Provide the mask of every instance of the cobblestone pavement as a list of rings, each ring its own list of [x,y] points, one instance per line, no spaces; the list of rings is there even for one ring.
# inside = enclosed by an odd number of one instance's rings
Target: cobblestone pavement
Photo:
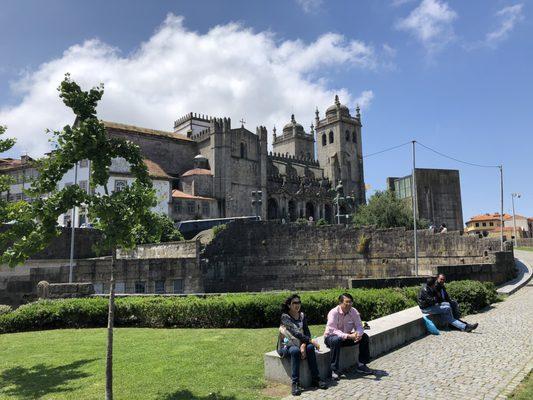
[[[479,322],[480,326],[475,332],[470,334],[457,331],[442,332],[439,336],[427,336],[377,359],[369,364],[372,369],[385,371],[387,375],[377,378],[373,376],[366,377],[351,373],[347,373],[347,378],[335,383],[326,390],[316,390],[302,393],[302,399],[418,399],[504,399],[518,384],[533,367],[533,281],[502,302],[495,304],[493,308],[483,313],[466,317],[467,322]]]

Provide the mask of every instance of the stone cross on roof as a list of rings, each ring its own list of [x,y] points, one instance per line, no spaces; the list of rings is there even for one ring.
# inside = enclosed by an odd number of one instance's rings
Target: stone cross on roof
[[[247,122],[243,119],[245,118],[240,118],[242,119],[238,122],[241,122],[241,127],[244,128],[244,124]]]

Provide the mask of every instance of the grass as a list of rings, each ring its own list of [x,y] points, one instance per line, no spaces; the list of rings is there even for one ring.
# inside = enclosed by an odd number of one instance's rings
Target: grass
[[[520,246],[515,248],[517,250],[532,251],[533,253],[533,247],[523,247]]]
[[[121,328],[115,330],[114,369],[114,390],[116,399],[213,400],[269,399],[263,390],[266,384],[263,378],[263,353],[275,349],[277,337],[277,328],[255,329],[167,329]],[[0,399],[103,399],[105,387],[105,353],[106,329],[65,329],[0,335]],[[313,334],[320,335],[323,331],[323,326],[310,327]]]
[[[533,371],[530,371],[526,377],[521,383],[509,397],[509,399],[516,400],[528,400],[533,399]]]

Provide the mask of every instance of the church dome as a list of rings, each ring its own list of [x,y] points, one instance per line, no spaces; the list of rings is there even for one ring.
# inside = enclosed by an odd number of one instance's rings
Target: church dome
[[[335,98],[335,104],[327,108],[326,112],[326,116],[335,116],[337,112],[337,108],[338,109],[340,110],[340,114],[346,116],[350,116],[349,108],[345,105],[341,104],[339,100],[338,95],[336,95]]]
[[[294,115],[293,113],[291,116],[291,121],[284,126],[283,129],[283,133],[287,133],[288,134],[292,133],[293,129],[294,127],[297,133],[304,133],[304,129],[302,125],[296,122]]]

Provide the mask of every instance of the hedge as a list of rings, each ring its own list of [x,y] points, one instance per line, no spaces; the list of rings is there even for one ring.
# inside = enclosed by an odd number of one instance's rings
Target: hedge
[[[251,328],[274,327],[279,324],[280,306],[289,293],[251,294],[232,294],[202,298],[194,296],[182,297],[165,297],[161,296],[116,298],[115,326],[126,327],[181,328]],[[105,327],[107,323],[107,299],[102,297],[53,300],[43,300],[21,306],[16,310],[0,315],[0,333],[61,328]],[[347,291],[354,296],[355,306],[366,321],[378,318],[416,305],[417,286],[406,288],[370,289],[353,289]],[[475,281],[458,281],[447,284],[449,295],[458,300],[464,313],[475,312],[489,305],[498,299],[494,285]],[[302,307],[310,324],[325,324],[328,311],[336,305],[338,296],[345,289],[333,289],[321,291],[301,293]]]

